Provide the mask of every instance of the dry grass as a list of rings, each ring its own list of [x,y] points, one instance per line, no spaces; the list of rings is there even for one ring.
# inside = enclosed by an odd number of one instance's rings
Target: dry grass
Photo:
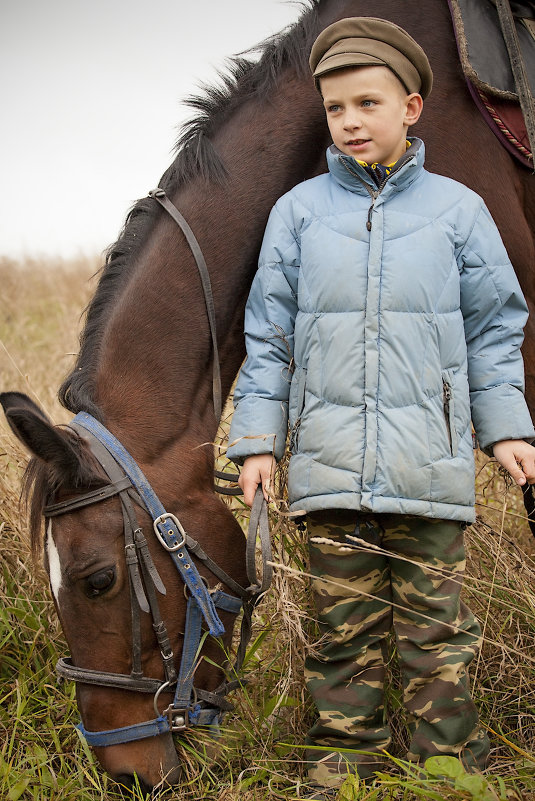
[[[526,525],[520,492],[508,486],[492,462],[480,456],[477,492],[479,520],[467,533],[469,563],[465,597],[484,625],[485,642],[481,657],[473,669],[474,693],[493,744],[491,773],[496,790],[477,795],[475,790],[446,789],[436,780],[382,777],[374,789],[350,788],[353,799],[508,798],[535,798],[535,591],[534,546]],[[13,801],[22,798],[91,801],[115,797],[113,788],[98,771],[89,752],[71,730],[76,718],[72,688],[57,689],[53,677],[54,661],[65,647],[47,590],[44,572],[31,564],[26,526],[18,505],[20,479],[26,457],[1,418],[0,423],[0,528],[2,535],[0,594],[0,699],[0,796]],[[227,719],[227,733],[218,762],[212,765],[202,757],[202,742],[184,740],[180,746],[192,781],[176,796],[186,799],[208,798],[226,801],[297,797],[301,758],[300,746],[311,716],[302,681],[304,656],[316,632],[309,610],[306,555],[302,535],[284,514],[284,501],[271,513],[276,569],[273,589],[257,611],[254,640],[247,653],[246,671],[250,680],[244,692],[236,695],[237,711]],[[60,382],[69,369],[76,349],[80,314],[95,286],[87,280],[96,268],[96,263],[58,264],[28,263],[22,266],[0,259],[0,389],[24,391],[37,400],[57,423],[69,418],[55,398]],[[399,709],[399,690],[394,687],[389,697],[398,752],[402,753],[405,734]],[[233,501],[234,511],[246,526],[246,515],[239,502]],[[402,772],[403,768],[392,762],[392,773]]]
[[[93,292],[93,286],[89,279],[97,270],[97,263],[85,260],[65,262],[27,261],[22,265],[8,258],[0,258],[0,391],[24,391],[43,408],[55,422],[64,422],[71,416],[60,405],[56,396],[59,384],[73,363],[73,355],[76,351],[81,312]],[[27,454],[9,430],[4,417],[0,414],[0,520],[4,541],[2,557],[12,576],[18,575],[26,591],[33,586],[42,591],[45,574],[30,563],[26,522],[20,514],[19,501],[21,476],[27,460]]]
[[[56,399],[58,386],[73,364],[73,355],[78,351],[78,336],[81,314],[93,292],[96,284],[90,278],[98,268],[97,260],[62,261],[54,262],[27,260],[23,265],[7,258],[0,258],[1,295],[0,300],[0,386],[5,390],[25,392],[38,402],[56,422],[66,421],[69,416]]]

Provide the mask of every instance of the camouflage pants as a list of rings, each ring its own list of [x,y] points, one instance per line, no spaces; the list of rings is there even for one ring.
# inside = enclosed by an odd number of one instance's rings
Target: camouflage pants
[[[470,696],[467,667],[479,650],[480,626],[459,597],[465,563],[462,525],[457,522],[396,515],[361,516],[345,511],[326,511],[307,516],[313,591],[322,635],[318,648],[306,658],[305,675],[308,687],[319,715],[309,734],[307,756],[310,779],[319,784],[338,786],[350,769],[366,778],[381,766],[381,752],[389,748],[391,737],[386,717],[383,692],[388,635],[393,630],[403,683],[403,699],[411,740],[407,759],[418,763],[433,755],[457,755],[467,768],[483,768],[489,749],[488,739],[478,726],[478,714]],[[346,535],[361,537],[367,544],[358,545]],[[336,749],[353,749],[353,753],[344,753]]]

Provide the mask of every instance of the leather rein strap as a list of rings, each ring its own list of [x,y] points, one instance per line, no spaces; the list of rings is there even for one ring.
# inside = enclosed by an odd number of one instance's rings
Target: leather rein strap
[[[213,402],[216,419],[219,423],[222,412],[222,390],[217,335],[215,308],[209,273],[204,256],[197,240],[190,226],[182,214],[169,199],[163,189],[159,187],[149,191],[148,195],[159,203],[168,213],[181,229],[193,254],[199,274],[203,291],[210,330],[213,350],[213,371],[212,384]],[[219,494],[232,495],[242,494],[240,489],[236,487],[225,487],[215,483],[214,488]],[[236,483],[239,478],[238,474],[216,471],[214,473],[216,479]]]
[[[158,187],[147,194],[156,200],[168,213],[181,229],[187,241],[195,260],[200,278],[204,296],[211,335],[213,351],[213,400],[215,415],[219,423],[222,411],[222,395],[220,369],[216,329],[216,317],[210,278],[205,259],[198,242],[191,228],[183,216],[169,199],[163,189]]]

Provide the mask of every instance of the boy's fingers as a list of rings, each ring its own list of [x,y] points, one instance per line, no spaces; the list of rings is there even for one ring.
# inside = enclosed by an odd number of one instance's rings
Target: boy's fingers
[[[250,507],[252,506],[257,487],[259,482],[252,480],[246,480],[242,488],[244,493],[243,497],[246,504]]]
[[[533,458],[526,458],[521,462],[523,474],[529,483],[531,484],[535,483],[535,463]]]
[[[246,460],[239,476],[238,483],[243,492],[243,499],[246,505],[251,507],[253,503],[257,488],[260,484],[266,502],[270,500],[270,493],[272,476],[274,469],[274,460],[271,456],[253,457]]]
[[[253,503],[257,488],[260,484],[265,499],[269,502],[269,492],[271,485],[271,479],[269,475],[267,478],[259,474],[254,478],[247,476],[244,478],[240,477],[239,485],[242,489],[244,502],[251,507]]]
[[[514,458],[513,456],[509,459],[504,459],[502,463],[504,468],[508,471],[513,479],[517,484],[521,486],[526,483],[526,476],[522,469]]]
[[[257,486],[259,482],[242,473],[238,480],[238,484],[243,492],[243,499],[246,505],[251,506],[253,501]]]
[[[527,482],[530,484],[535,484],[535,448],[530,444],[522,440],[506,440],[496,443],[493,447],[494,455],[498,461],[510,474],[516,483],[520,486],[524,486]]]

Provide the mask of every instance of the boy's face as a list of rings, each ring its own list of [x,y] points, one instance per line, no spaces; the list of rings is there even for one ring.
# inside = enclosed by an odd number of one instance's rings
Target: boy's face
[[[408,127],[416,122],[422,110],[422,98],[416,93],[408,95],[401,83],[387,67],[381,66],[346,67],[320,77],[320,86],[332,139],[337,148],[345,154],[367,162],[388,165],[398,160],[406,150],[406,136]]]

